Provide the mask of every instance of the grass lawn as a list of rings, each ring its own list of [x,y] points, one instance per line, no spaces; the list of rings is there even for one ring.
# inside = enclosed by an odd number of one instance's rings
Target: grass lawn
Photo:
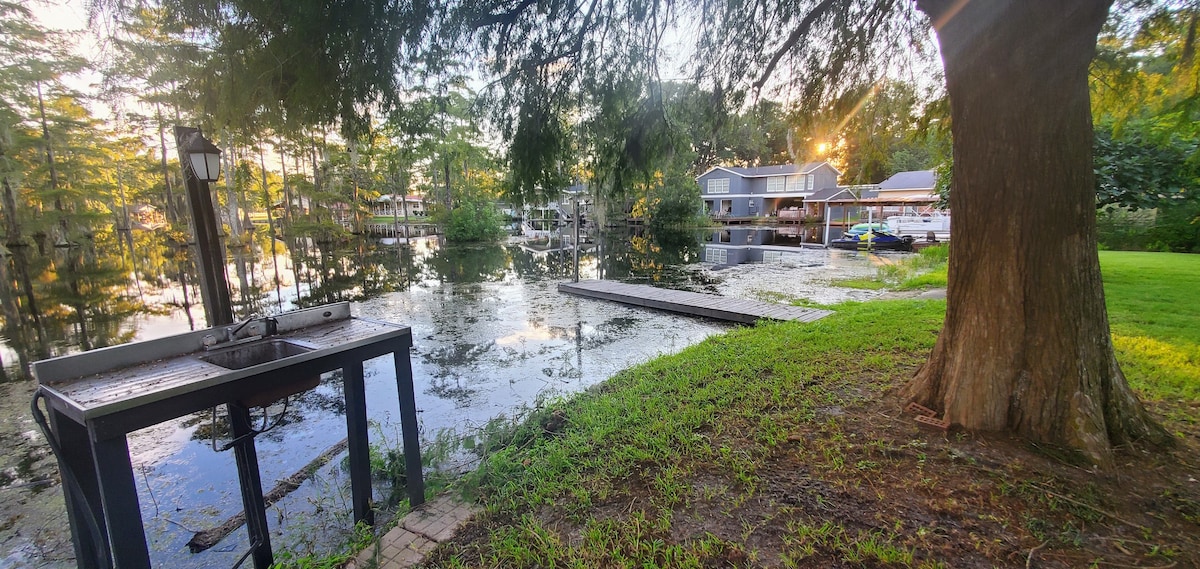
[[[380,223],[389,224],[395,222],[404,223],[406,218],[402,215],[395,216],[389,215],[374,215],[366,222],[371,223]],[[423,222],[429,219],[425,216],[419,216],[410,214],[408,217],[408,221],[413,222]]]
[[[911,377],[932,346],[944,315],[945,301],[900,300],[837,304],[836,314],[811,324],[773,323],[736,330],[628,370],[583,395],[538,409],[527,421],[503,433],[505,445],[459,483],[463,493],[485,505],[485,512],[456,538],[436,549],[427,566],[445,567],[1200,567],[1200,350],[1200,315],[1192,295],[1200,288],[1200,256],[1105,252],[1101,256],[1115,344],[1128,378],[1178,440],[1171,450],[1120,449],[1117,469],[1099,472],[1062,462],[1056,453],[1000,434],[945,432],[921,427],[903,412],[893,390]]]
[[[1200,400],[1200,297],[1200,255],[1105,251],[1100,255],[1113,340],[1123,369],[1130,383],[1162,413],[1195,425],[1200,419],[1196,402]]]

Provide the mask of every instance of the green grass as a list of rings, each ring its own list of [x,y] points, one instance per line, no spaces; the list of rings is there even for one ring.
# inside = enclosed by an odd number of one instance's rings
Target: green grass
[[[943,301],[842,303],[834,315],[810,324],[774,323],[738,330],[704,341],[675,355],[662,357],[618,374],[603,385],[573,399],[552,404],[566,420],[568,427],[524,446],[506,448],[494,454],[461,482],[465,491],[485,504],[491,516],[517,516],[491,537],[484,558],[486,566],[634,566],[653,560],[652,566],[700,567],[728,558],[753,559],[754,551],[742,551],[737,543],[713,537],[667,546],[675,507],[696,498],[696,490],[687,482],[701,468],[715,467],[730,474],[733,486],[713,492],[734,495],[733,503],[752,497],[763,482],[757,464],[786,442],[794,424],[818,421],[819,409],[853,404],[879,395],[925,357],[942,319]],[[591,509],[624,493],[631,483],[646,486],[651,496],[650,507],[616,518],[597,521]],[[584,530],[581,542],[567,544],[538,518],[524,513],[554,507]],[[885,543],[866,544],[867,549],[847,548],[847,560],[904,557],[903,551]],[[865,373],[880,381],[866,385],[857,382]],[[878,324],[904,321],[904,326]]]
[[[1164,253],[1101,251],[1100,257],[1111,329],[1119,361],[1131,385],[1146,399],[1177,402],[1194,402],[1200,400],[1200,300],[1196,297],[1200,288],[1200,255]]]
[[[831,316],[809,324],[769,323],[713,337],[676,355],[665,356],[627,370],[572,400],[552,402],[515,427],[509,443],[486,458],[480,468],[460,481],[460,489],[486,506],[484,534],[473,542],[440,549],[432,567],[682,567],[839,564],[850,566],[943,567],[938,558],[957,559],[955,550],[936,554],[944,528],[917,524],[907,514],[872,505],[876,513],[847,522],[830,520],[828,512],[843,512],[823,501],[861,491],[886,505],[902,494],[927,495],[936,515],[957,515],[972,502],[966,519],[980,519],[974,549],[1002,565],[1012,562],[1011,539],[1024,539],[1019,555],[1053,536],[1057,548],[1079,547],[1070,538],[1081,527],[1103,526],[1094,510],[1065,508],[1049,501],[1043,489],[1054,474],[1030,468],[1025,482],[1019,462],[1003,475],[982,476],[954,454],[936,454],[933,447],[943,436],[897,440],[869,434],[842,419],[840,410],[867,406],[908,379],[929,353],[944,316],[945,301],[904,300],[838,304]],[[1200,257],[1175,254],[1103,252],[1101,259],[1117,357],[1135,389],[1175,420],[1196,421],[1186,410],[1200,402],[1200,305],[1192,297],[1200,287]],[[772,482],[790,471],[810,480],[812,505],[792,507],[773,503]],[[944,250],[919,258],[923,268],[903,278],[936,282],[945,260]],[[744,520],[741,533],[688,530],[696,520]],[[757,551],[749,536],[761,528],[781,532],[779,551]],[[1055,486],[1083,501],[1105,503],[1073,483]],[[980,486],[977,494],[941,487],[953,483]],[[893,425],[886,416],[869,413],[866,424]],[[852,509],[876,503],[856,500]],[[950,479],[947,469],[966,469]]]
[[[371,217],[366,221],[369,223],[382,223],[386,224],[391,223],[394,221],[404,222],[406,218],[403,214],[394,217],[391,215],[376,215]],[[422,221],[427,219],[427,216],[417,216],[410,213],[408,217],[409,221]]]
[[[847,288],[870,290],[879,290],[887,288],[895,290],[921,290],[933,288],[942,288],[946,287],[949,249],[948,243],[923,249],[916,255],[904,257],[897,262],[887,263],[880,266],[875,277],[835,280],[830,284]]]
[[[831,284],[839,287],[864,290],[881,290],[888,287],[888,283],[876,278],[855,278],[851,279],[841,279],[832,281]]]

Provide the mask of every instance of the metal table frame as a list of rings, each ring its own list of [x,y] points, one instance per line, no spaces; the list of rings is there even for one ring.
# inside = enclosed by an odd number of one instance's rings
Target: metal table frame
[[[78,479],[84,498],[83,503],[65,491],[78,567],[97,568],[103,541],[109,546],[111,566],[123,568],[151,567],[126,435],[132,431],[222,404],[228,404],[234,440],[250,432],[249,410],[236,402],[249,396],[294,382],[296,377],[343,369],[350,475],[354,521],[373,525],[367,418],[363,361],[392,353],[395,367],[410,505],[417,506],[424,502],[424,485],[421,466],[413,382],[410,359],[411,331],[404,327],[403,334],[369,344],[202,389],[142,407],[135,407],[98,417],[82,418],[55,396],[47,397],[51,428],[64,454],[59,468],[70,468]],[[273,561],[257,458],[252,435],[235,442],[235,455],[255,568],[266,569]],[[94,516],[101,536],[94,536],[84,516]]]

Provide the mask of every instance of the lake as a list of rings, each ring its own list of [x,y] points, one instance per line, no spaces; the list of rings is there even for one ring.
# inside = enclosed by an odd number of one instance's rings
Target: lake
[[[238,319],[340,301],[351,301],[353,314],[411,326],[414,344],[411,354],[423,445],[470,438],[495,417],[514,417],[547,399],[577,393],[627,367],[685,348],[733,325],[559,294],[555,286],[574,274],[572,252],[556,235],[484,245],[451,245],[432,235],[403,240],[356,238],[334,243],[274,239],[259,233],[229,248],[227,269]],[[189,252],[178,235],[137,231],[130,236],[100,235],[86,247],[14,250],[0,269],[0,356],[3,360],[0,441],[7,448],[0,460],[0,565],[14,567],[72,567],[74,562],[57,466],[28,410],[34,386],[27,372],[30,361],[206,327]],[[580,249],[579,275],[775,302],[801,298],[820,303],[870,299],[878,293],[830,286],[833,280],[869,276],[889,257],[804,247],[803,231],[751,228],[674,232],[654,235],[639,228],[594,234]],[[173,567],[232,566],[249,546],[242,527],[212,549],[192,555],[185,545],[196,531],[216,526],[241,510],[233,453],[213,451],[228,440],[223,424],[206,411],[131,433],[129,441],[142,514],[154,564]],[[265,489],[296,471],[346,436],[339,377],[327,373],[319,387],[255,417],[279,425],[256,440]],[[337,457],[301,487],[268,509],[274,551],[325,552],[345,542],[350,524],[348,478]],[[365,365],[371,443],[384,449],[400,445],[394,371],[385,359]],[[439,467],[451,473],[473,467],[473,454],[451,452]],[[387,515],[388,484],[380,482],[374,494]],[[731,265],[712,262],[732,257],[757,262]]]

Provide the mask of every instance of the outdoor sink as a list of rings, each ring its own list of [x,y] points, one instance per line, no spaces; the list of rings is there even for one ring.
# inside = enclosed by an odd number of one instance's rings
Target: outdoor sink
[[[197,358],[202,361],[228,369],[237,370],[282,359],[312,351],[311,347],[301,345],[282,339],[268,339],[216,350]]]
[[[348,301],[247,320],[239,324],[225,324],[166,337],[88,351],[37,362],[34,369],[43,390],[57,399],[61,408],[80,424],[96,424],[103,435],[122,434],[163,421],[165,416],[184,408],[198,410],[237,401],[252,407],[264,405],[287,395],[300,393],[318,386],[322,374],[355,362],[360,353],[392,353],[405,342],[411,342],[411,331],[406,327],[352,316]]]

